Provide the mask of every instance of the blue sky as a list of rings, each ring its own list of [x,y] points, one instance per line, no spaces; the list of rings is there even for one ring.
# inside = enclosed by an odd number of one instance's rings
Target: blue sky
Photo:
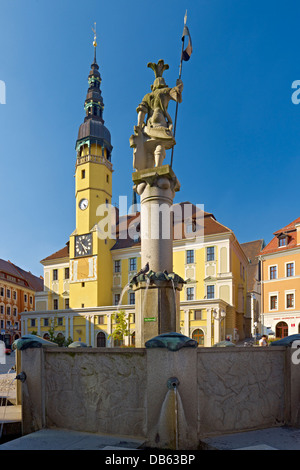
[[[75,227],[75,202],[74,193],[75,145],[78,129],[84,117],[83,106],[87,89],[87,79],[93,57],[93,22],[97,22],[98,42],[97,57],[102,78],[102,93],[105,105],[104,120],[112,135],[114,172],[113,177],[113,202],[118,202],[119,195],[127,195],[130,204],[132,195],[132,150],[129,145],[129,138],[136,123],[136,107],[153,82],[153,73],[146,64],[163,58],[170,67],[164,76],[168,85],[174,85],[178,74],[184,13],[188,10],[188,26],[193,40],[193,53],[189,62],[183,64],[183,101],[179,107],[173,167],[182,185],[174,202],[187,201],[202,205],[222,223],[232,229],[241,243],[261,238],[268,242],[273,232],[299,217],[300,132],[300,106],[292,103],[292,82],[300,79],[300,31],[299,26],[300,4],[295,0],[276,2],[265,0],[196,0],[135,1],[54,0],[50,2],[33,0],[0,0],[0,43],[1,47],[0,78],[6,85],[6,104],[0,104],[1,172],[0,198],[1,204],[0,258],[7,259],[38,275],[43,274],[40,260],[64,246]],[[174,118],[175,104],[171,102],[169,109]],[[168,152],[165,162],[171,161]]]

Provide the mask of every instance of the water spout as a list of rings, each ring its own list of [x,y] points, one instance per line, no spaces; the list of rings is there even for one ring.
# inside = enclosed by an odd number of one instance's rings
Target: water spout
[[[23,383],[25,382],[27,377],[25,372],[20,372],[16,377],[16,379],[21,381]]]
[[[165,448],[177,450],[184,449],[188,439],[188,428],[178,387],[180,383],[176,377],[170,377],[167,382],[167,386],[168,390],[164,399],[157,425],[154,430],[154,443],[160,448]]]

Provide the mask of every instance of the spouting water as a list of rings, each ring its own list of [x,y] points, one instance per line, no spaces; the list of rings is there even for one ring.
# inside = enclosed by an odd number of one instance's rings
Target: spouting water
[[[176,292],[173,278],[171,278],[172,285],[173,289],[174,296],[174,300],[175,312],[176,310]]]
[[[176,377],[172,377],[167,381],[168,390],[163,402],[157,426],[155,429],[155,442],[160,444],[161,447],[172,448],[175,450],[179,450],[187,442],[188,436],[188,428],[182,403],[178,388],[179,382]]]
[[[122,301],[123,297],[127,290],[129,290],[129,284],[130,283],[126,284],[122,291],[119,302],[118,301],[117,310],[119,311],[122,304]]]

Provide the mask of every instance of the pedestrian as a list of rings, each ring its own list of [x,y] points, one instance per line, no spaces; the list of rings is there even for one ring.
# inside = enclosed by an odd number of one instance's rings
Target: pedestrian
[[[259,346],[268,346],[268,339],[267,335],[262,335],[261,339],[259,341]]]

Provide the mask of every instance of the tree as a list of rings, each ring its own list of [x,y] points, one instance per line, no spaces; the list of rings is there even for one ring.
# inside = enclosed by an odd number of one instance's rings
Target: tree
[[[128,328],[127,320],[125,311],[121,310],[117,312],[115,312],[112,316],[113,320],[115,321],[115,325],[114,326],[113,331],[109,336],[109,338],[113,338],[114,341],[123,341],[125,336],[129,336],[130,335],[130,331]]]

